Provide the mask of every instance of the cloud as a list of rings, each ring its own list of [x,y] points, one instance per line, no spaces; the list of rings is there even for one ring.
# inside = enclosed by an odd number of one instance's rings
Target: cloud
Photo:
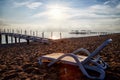
[[[19,2],[14,2],[15,7],[20,7],[28,4],[28,2],[24,2],[18,3]]]
[[[19,2],[14,2],[14,6],[17,7],[23,7],[24,6],[30,9],[35,9],[42,5],[42,3],[40,2],[21,2],[17,3]]]
[[[120,3],[120,0],[109,0],[105,2],[104,1],[104,5],[108,5],[112,7],[114,7]]]
[[[45,16],[49,15],[48,14],[48,12],[40,12],[38,13],[33,15],[32,17],[35,18],[39,18]]]
[[[120,10],[120,4],[115,7]]]
[[[43,17],[49,19],[55,19],[55,17],[58,17],[60,19],[64,18],[62,19],[67,19],[71,16],[70,15],[68,11],[69,11],[72,9],[66,6],[60,5],[46,5],[46,10],[42,12],[39,12],[33,15],[32,17],[35,18],[39,18]]]
[[[50,2],[52,3],[45,3],[43,8],[43,5],[42,7],[42,11],[41,9],[37,10],[37,8],[44,4],[40,2],[31,2],[26,0],[26,2],[14,2],[15,7],[21,7],[25,8],[26,7],[30,9],[36,9],[36,13],[31,11],[31,13],[24,19],[20,18],[19,20],[15,20],[19,22],[28,24],[32,23],[37,24],[41,24],[38,26],[44,26],[44,30],[46,29],[53,30],[57,29],[59,30],[60,28],[64,30],[69,30],[70,28],[75,29],[96,29],[107,30],[108,28],[112,30],[113,28],[117,30],[120,30],[119,26],[120,24],[120,3],[116,1],[119,1],[117,0],[108,0],[102,4],[96,4],[86,5],[82,7],[79,7],[78,4],[74,4],[75,6],[75,7],[71,4],[73,3],[69,4],[70,3],[66,2],[70,5],[60,4],[55,5],[57,4]],[[61,20],[57,20],[52,17],[56,17],[55,13],[53,13],[55,10],[56,11],[58,11],[53,8],[55,8],[55,6],[57,6],[56,8],[62,11],[60,11],[60,14],[56,12],[56,14],[63,16]],[[114,27],[110,27],[111,25],[116,26]],[[104,28],[101,28],[101,26],[104,26]],[[51,9],[54,9],[52,11]],[[54,14],[52,16],[52,13]],[[26,10],[26,12],[25,15],[27,12]],[[12,23],[12,18],[11,21]],[[113,5],[114,3],[114,7]],[[52,29],[51,27],[52,25]],[[29,10],[28,11],[29,13]],[[61,27],[62,26],[64,27]]]
[[[97,15],[101,17],[110,18],[120,18],[120,4],[116,5],[118,6],[112,7],[108,5],[94,5],[90,7],[91,12],[96,14]]]
[[[94,19],[98,18],[96,19],[111,18],[115,18],[120,17],[120,5],[118,5],[115,7],[111,7],[108,5],[103,5],[105,4],[101,5],[93,5],[84,9],[77,8],[73,8],[61,6],[61,9],[65,11],[62,12],[66,15],[63,17],[66,17],[68,19],[74,19],[72,18],[76,19],[74,18],[79,19]],[[33,15],[33,17],[37,18],[44,17],[45,16],[46,18],[46,16],[49,17],[49,10],[53,7],[51,6],[46,6],[50,8],[49,9],[43,12],[39,12],[39,13]]]
[[[43,4],[40,2],[35,2],[27,4],[27,7],[31,9],[35,9]]]

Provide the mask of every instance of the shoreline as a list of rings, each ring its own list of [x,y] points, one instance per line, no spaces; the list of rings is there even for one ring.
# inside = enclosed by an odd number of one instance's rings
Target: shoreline
[[[90,34],[88,35],[84,34],[74,34],[73,37],[72,36],[70,37],[66,37],[53,39],[49,38],[47,39],[54,40],[67,39],[76,38],[80,38],[91,37],[104,36],[114,34],[120,34],[120,33],[110,33],[112,34],[107,34],[101,35],[103,34],[99,35],[101,34],[94,34],[96,35]],[[14,44],[18,44],[20,43],[13,43],[15,42],[11,43],[10,39],[11,41],[10,37],[9,40],[8,45]],[[24,43],[26,43],[26,40],[22,39],[22,43],[21,41],[20,44]],[[6,45],[5,40],[4,42],[4,38],[1,45]],[[74,35],[75,35],[77,36],[75,37]],[[81,35],[81,36],[80,37],[80,35]],[[54,36],[53,35],[53,37],[54,37]]]
[[[84,48],[90,51],[91,52],[95,50],[100,44],[106,40],[106,39],[111,38],[113,39],[112,43],[111,43],[100,52],[100,55],[103,57],[104,61],[108,63],[109,64],[109,68],[106,71],[106,76],[105,80],[119,80],[120,76],[120,61],[119,63],[120,55],[120,42],[119,44],[120,37],[120,33],[118,34],[113,34],[101,36],[80,37],[78,38],[67,38],[55,40],[51,40],[50,43],[51,44],[46,45],[41,43],[35,42],[30,42],[29,46],[25,43],[16,44],[12,44],[11,47],[8,43],[8,45],[0,46],[0,75],[1,79],[4,79],[9,78],[13,80],[16,79],[20,80],[21,79],[28,79],[28,78],[37,80],[41,80],[41,79],[45,80],[50,79],[54,80],[58,80],[58,70],[56,66],[56,65],[50,68],[50,70],[47,69],[46,64],[45,64],[42,66],[39,65],[37,59],[39,57],[42,55],[53,53],[61,52],[64,53],[69,53],[79,48]],[[82,80],[91,80],[86,78]],[[83,53],[80,54],[83,55]]]

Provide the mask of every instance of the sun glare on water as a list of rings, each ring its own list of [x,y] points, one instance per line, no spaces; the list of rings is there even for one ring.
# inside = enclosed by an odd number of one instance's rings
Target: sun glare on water
[[[56,36],[52,36],[52,38],[50,39],[57,40],[55,39],[60,39],[60,38]]]

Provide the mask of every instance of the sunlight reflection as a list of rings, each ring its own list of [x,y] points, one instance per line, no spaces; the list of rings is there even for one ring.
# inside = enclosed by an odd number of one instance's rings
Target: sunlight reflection
[[[60,39],[60,38],[56,36],[52,36],[51,39],[56,40],[56,39]]]

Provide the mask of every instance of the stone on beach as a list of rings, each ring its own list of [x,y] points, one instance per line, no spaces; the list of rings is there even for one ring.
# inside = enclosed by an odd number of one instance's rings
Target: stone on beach
[[[7,79],[14,80],[56,80],[60,79],[61,73],[60,71],[62,71],[60,65],[58,64],[56,64],[50,67],[46,67],[48,63],[44,63],[43,65],[39,65],[38,62],[38,57],[39,57],[46,54],[55,53],[69,53],[79,48],[85,48],[89,50],[91,52],[95,50],[101,43],[107,39],[111,38],[114,40],[109,45],[100,52],[100,55],[103,57],[104,61],[108,63],[109,67],[106,71],[106,75],[105,80],[119,80],[120,76],[120,61],[119,63],[120,55],[120,34],[110,34],[112,35],[96,36],[91,37],[73,38],[55,40],[51,40],[48,45],[36,42],[30,42],[32,43],[28,45],[25,43],[10,45],[6,45],[0,46],[0,79],[7,80]],[[91,80],[84,76],[80,77],[77,76],[75,80]],[[81,55],[86,55],[83,53],[78,53]],[[69,74],[65,75],[67,76],[71,75]],[[82,75],[82,73],[78,74],[81,75]],[[63,76],[65,76],[64,74]]]

